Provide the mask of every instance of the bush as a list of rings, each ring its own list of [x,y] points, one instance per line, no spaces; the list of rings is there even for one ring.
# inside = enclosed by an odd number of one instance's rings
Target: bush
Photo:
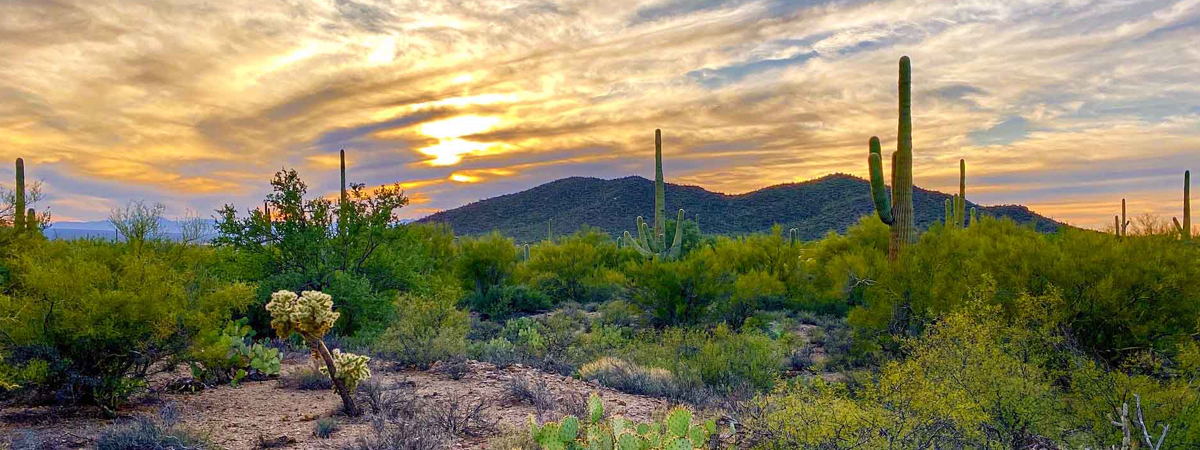
[[[340,429],[340,424],[335,418],[321,418],[316,421],[314,428],[314,436],[319,438],[326,439],[330,437]]]
[[[69,241],[29,241],[9,262],[14,280],[6,296],[0,298],[7,310],[16,312],[4,324],[5,341],[0,373],[18,373],[41,378],[37,384],[27,383],[31,398],[100,404],[111,411],[125,402],[156,363],[181,361],[201,332],[217,329],[229,319],[230,314],[245,307],[252,294],[248,286],[223,280],[207,270],[215,254],[208,248],[152,241],[136,252],[123,244],[94,240]],[[45,368],[47,372],[30,372],[31,368]],[[20,348],[37,349],[33,354]]]
[[[989,304],[999,306],[1002,316],[1009,319],[1022,315],[1017,300],[1024,295],[1043,296],[1056,292],[1064,299],[1055,313],[1069,320],[1062,322],[1085,350],[1099,354],[1106,362],[1116,365],[1146,348],[1170,356],[1175,354],[1177,343],[1199,331],[1195,318],[1200,315],[1200,265],[1188,262],[1200,259],[1200,247],[1165,236],[1142,236],[1119,239],[1113,236],[1089,231],[1065,229],[1054,235],[1042,234],[1007,220],[984,219],[965,229],[935,227],[923,235],[919,243],[907,249],[901,262],[880,273],[864,294],[864,304],[852,312],[850,319],[871,349],[899,350],[899,341],[892,336],[916,336],[939,317],[964,305],[972,288],[986,282],[995,283],[995,295],[988,298]]]
[[[1138,396],[1150,422],[1171,427],[1163,448],[1185,448],[1199,432],[1193,424],[1200,423],[1200,395],[1183,380],[1165,381],[1108,370],[1072,347],[1071,340],[1063,334],[1062,298],[1055,294],[1037,297],[1025,295],[1013,300],[1020,316],[1006,320],[999,305],[992,305],[995,289],[986,284],[971,288],[966,304],[945,316],[918,337],[904,340],[905,357],[885,364],[875,377],[859,379],[855,390],[822,382],[793,382],[773,394],[758,398],[742,420],[749,441],[758,449],[873,447],[1038,448],[1107,448],[1121,443],[1121,430],[1114,426],[1114,411],[1133,406],[1133,397]]]
[[[681,261],[648,260],[631,268],[634,285],[634,300],[644,309],[652,313],[655,324],[662,326],[698,323],[707,316],[710,305],[724,301],[730,296],[729,287],[733,277],[727,272],[720,271],[714,262],[714,257],[711,250],[700,250]]]
[[[550,298],[538,291],[523,285],[513,285],[505,284],[492,287],[482,294],[473,291],[467,294],[464,304],[471,309],[492,320],[502,320],[517,312],[534,313],[545,311],[551,306]]]
[[[489,295],[489,290],[506,284],[511,277],[518,260],[516,247],[511,239],[503,237],[497,231],[487,235],[476,238],[465,237],[461,238],[455,271],[465,291],[472,293],[475,299],[473,307],[480,307],[476,311],[486,314],[491,307],[483,302],[497,297]]]
[[[292,372],[280,378],[280,385],[288,388],[300,390],[331,390],[333,387],[333,382],[328,376],[318,370],[310,368],[304,368]]]
[[[96,450],[139,450],[150,449],[173,450],[189,450],[215,448],[205,437],[181,428],[177,425],[178,413],[170,407],[161,409],[158,420],[143,416],[124,423],[114,425],[102,431],[94,444]]]
[[[390,356],[400,363],[426,369],[436,361],[461,357],[466,353],[466,338],[470,322],[467,312],[455,308],[458,290],[444,289],[427,296],[408,294],[402,295],[397,302],[396,308],[397,314],[393,323],[376,343],[375,350]]]
[[[586,226],[572,235],[563,237],[554,242],[544,242],[532,247],[529,261],[519,267],[514,277],[517,281],[534,287],[553,303],[570,302],[582,304],[605,301],[620,293],[625,280],[616,270],[621,260],[618,249],[607,234]]]

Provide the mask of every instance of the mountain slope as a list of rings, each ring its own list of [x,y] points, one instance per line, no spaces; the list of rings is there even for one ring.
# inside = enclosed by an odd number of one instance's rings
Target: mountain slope
[[[626,230],[635,232],[636,217],[640,215],[651,221],[653,214],[653,180],[632,176],[613,180],[579,177],[561,179],[520,192],[479,201],[450,210],[439,212],[418,221],[448,223],[458,235],[477,235],[496,229],[520,242],[530,242],[546,238],[548,219],[553,219],[555,235],[570,234],[585,224],[599,228],[616,237]],[[666,185],[667,212],[672,219],[679,208],[685,209],[688,218],[699,222],[702,232],[716,234],[736,234],[768,231],[776,222],[787,228],[797,227],[805,240],[818,238],[831,230],[843,232],[863,215],[874,213],[868,181],[840,173],[805,182],[777,185],[738,195],[715,193],[696,186]],[[944,218],[944,201],[951,195],[914,188],[914,201],[917,227],[924,228]],[[1011,218],[1019,223],[1037,222],[1038,230],[1054,231],[1061,225],[1020,206],[979,207],[983,215]],[[968,202],[968,209],[976,204]]]

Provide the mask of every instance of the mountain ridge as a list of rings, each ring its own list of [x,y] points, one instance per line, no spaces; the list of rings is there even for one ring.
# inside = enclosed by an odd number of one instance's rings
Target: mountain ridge
[[[459,235],[477,235],[496,230],[521,242],[532,242],[546,238],[548,219],[554,219],[555,235],[572,233],[585,224],[617,236],[627,230],[634,232],[636,217],[640,215],[649,219],[653,216],[654,181],[638,176],[608,179],[575,176],[552,181],[523,191],[480,200],[452,209],[432,214],[416,221],[446,223]],[[821,237],[829,231],[843,232],[863,215],[875,213],[868,181],[848,174],[837,173],[802,182],[778,184],[741,194],[728,194],[710,191],[698,186],[666,183],[667,216],[673,219],[678,208],[683,208],[688,219],[697,220],[703,233],[724,234],[739,234],[768,231],[776,222],[787,228],[797,228],[802,238],[809,240]],[[1035,222],[1038,230],[1050,232],[1064,225],[1038,214],[1021,205],[984,206],[968,201],[968,208],[976,207],[985,215],[1011,218],[1020,223]],[[926,228],[944,217],[944,201],[952,195],[914,187],[914,206],[917,214],[916,223],[919,228]]]

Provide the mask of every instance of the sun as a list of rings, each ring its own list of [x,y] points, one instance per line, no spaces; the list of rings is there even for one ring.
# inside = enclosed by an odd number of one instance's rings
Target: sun
[[[493,116],[463,115],[455,117],[422,124],[419,129],[422,134],[440,140],[436,144],[419,149],[421,153],[435,157],[427,163],[434,166],[454,165],[462,161],[462,155],[484,153],[497,144],[478,142],[462,139],[461,137],[488,131],[500,123],[501,118]]]
[[[454,138],[488,131],[500,123],[501,118],[493,116],[464,115],[423,124],[419,127],[421,134],[440,139]]]

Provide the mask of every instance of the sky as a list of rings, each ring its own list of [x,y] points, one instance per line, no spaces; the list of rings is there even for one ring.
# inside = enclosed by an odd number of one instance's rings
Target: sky
[[[1024,204],[1042,214],[1083,227],[1109,226],[1125,197],[1131,214],[1181,215],[1183,170],[1200,168],[1200,0],[1158,1],[560,0],[220,0],[2,0],[0,8],[0,154],[0,183],[11,187],[14,157],[25,157],[28,179],[41,180],[55,221],[101,220],[114,208],[134,199],[165,203],[169,216],[191,210],[204,215],[229,202],[244,210],[260,205],[273,172],[294,167],[317,196],[336,192],[339,148],[347,151],[349,180],[373,186],[401,182],[412,201],[400,214],[410,219],[569,176],[653,176],[653,132],[662,128],[666,180],[733,194],[838,172],[867,176],[867,140],[878,134],[887,154],[895,149],[898,58],[909,54],[913,68],[914,176],[917,186],[956,192],[959,158],[967,160],[968,199],[983,204]]]

